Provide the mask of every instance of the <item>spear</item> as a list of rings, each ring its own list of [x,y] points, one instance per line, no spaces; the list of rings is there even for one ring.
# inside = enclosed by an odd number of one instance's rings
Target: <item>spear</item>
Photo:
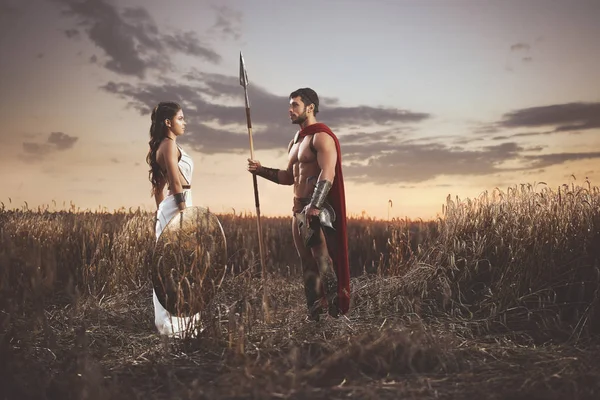
[[[259,243],[259,249],[262,275],[263,285],[263,307],[266,313],[268,320],[268,309],[266,299],[266,276],[264,254],[264,248],[262,232],[258,187],[256,174],[252,174],[253,180],[254,194],[257,219],[257,224]],[[250,107],[247,87],[249,82],[248,81],[247,73],[243,56],[240,50],[240,66],[239,75],[240,85],[244,88],[245,98],[245,105],[247,125],[250,147],[250,155],[251,159],[254,159],[254,154],[252,134],[252,126],[250,112]]]

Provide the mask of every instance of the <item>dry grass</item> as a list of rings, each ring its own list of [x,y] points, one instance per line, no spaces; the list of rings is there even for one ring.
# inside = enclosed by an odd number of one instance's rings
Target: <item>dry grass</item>
[[[600,397],[598,292],[600,257],[600,189],[586,182],[582,187],[572,184],[553,189],[540,185],[524,185],[483,194],[477,199],[447,199],[444,217],[436,221],[378,221],[354,218],[348,222],[353,298],[349,315],[316,323],[306,321],[301,277],[287,218],[265,218],[263,223],[267,255],[269,320],[264,313],[255,218],[242,215],[219,215],[227,236],[229,263],[223,285],[203,314],[204,330],[197,339],[174,340],[157,337],[153,324],[149,262],[154,239],[152,214],[140,212],[94,213],[0,210],[0,399],[58,399],[287,398],[294,399],[391,398],[588,399]]]

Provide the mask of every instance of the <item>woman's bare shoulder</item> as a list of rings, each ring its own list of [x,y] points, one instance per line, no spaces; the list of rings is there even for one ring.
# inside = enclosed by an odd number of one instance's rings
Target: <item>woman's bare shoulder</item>
[[[177,151],[177,147],[174,141],[166,138],[162,140],[157,149],[157,156],[159,153],[166,156],[170,156],[175,155],[176,157]]]

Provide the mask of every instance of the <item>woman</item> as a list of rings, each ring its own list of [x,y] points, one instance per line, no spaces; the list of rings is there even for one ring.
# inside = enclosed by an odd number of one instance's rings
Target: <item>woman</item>
[[[181,106],[173,102],[161,102],[154,109],[151,116],[152,122],[150,130],[150,148],[147,158],[147,162],[150,166],[149,177],[152,187],[151,191],[155,198],[157,206],[155,233],[158,241],[162,231],[171,219],[179,212],[192,205],[191,183],[193,170],[193,160],[176,142],[177,137],[184,134],[186,124]],[[153,299],[155,315],[155,324],[160,334],[169,336],[182,337],[189,327],[195,327],[199,319],[199,314],[189,317],[179,317],[171,315],[158,300],[156,293],[153,288]],[[168,185],[168,195],[164,196],[164,186]]]

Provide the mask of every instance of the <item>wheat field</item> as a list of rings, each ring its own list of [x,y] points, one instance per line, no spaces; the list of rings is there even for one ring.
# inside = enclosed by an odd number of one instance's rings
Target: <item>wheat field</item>
[[[473,199],[446,198],[441,218],[431,221],[348,219],[348,234],[351,268],[352,305],[346,316],[313,322],[307,320],[300,267],[292,242],[290,218],[262,218],[266,255],[266,276],[261,276],[255,216],[234,214],[218,214],[227,238],[229,260],[222,285],[202,315],[204,329],[198,338],[182,340],[161,337],[155,333],[151,295],[150,260],[154,242],[153,214],[138,210],[107,213],[0,208],[0,399],[349,399],[600,399],[600,301],[600,189],[587,181],[551,188],[543,184],[526,184],[485,192]],[[262,306],[263,292],[267,295],[268,309]]]

